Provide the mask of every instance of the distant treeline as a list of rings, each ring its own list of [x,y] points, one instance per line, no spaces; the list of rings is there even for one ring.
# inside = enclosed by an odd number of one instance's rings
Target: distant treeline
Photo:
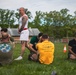
[[[54,11],[46,12],[36,11],[36,15],[34,19],[32,19],[34,20],[30,22],[29,20],[29,27],[34,28],[38,28],[41,32],[49,34],[49,36],[56,38],[70,37],[74,36],[74,34],[76,31],[76,12],[75,10],[74,15],[72,15],[68,13],[70,11],[66,8],[64,9],[59,10],[61,11]],[[15,12],[14,10],[4,9],[0,9],[0,26],[2,27],[6,27],[17,28],[18,26],[18,24],[15,25],[16,20],[18,20],[20,16],[19,17],[19,12]],[[29,9],[25,9],[26,11],[27,16],[28,14],[29,19],[33,18],[32,17],[32,15],[30,11],[27,10]]]

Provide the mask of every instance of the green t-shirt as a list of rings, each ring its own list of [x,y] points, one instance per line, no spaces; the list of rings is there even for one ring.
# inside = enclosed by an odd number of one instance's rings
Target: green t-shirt
[[[30,41],[31,44],[33,44],[33,47],[36,51],[36,44],[37,44],[39,40],[38,40],[37,36],[33,36]]]
[[[33,36],[30,41],[31,45],[32,44],[38,43],[38,39],[37,36]]]

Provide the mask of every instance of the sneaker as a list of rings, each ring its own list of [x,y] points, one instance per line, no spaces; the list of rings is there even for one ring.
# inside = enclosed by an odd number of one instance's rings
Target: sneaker
[[[22,60],[23,59],[22,56],[17,57],[19,58],[13,59],[16,60]]]

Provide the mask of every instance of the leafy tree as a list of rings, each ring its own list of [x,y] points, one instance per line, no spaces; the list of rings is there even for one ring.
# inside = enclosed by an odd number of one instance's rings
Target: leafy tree
[[[15,21],[14,18],[14,11],[12,10],[13,11],[6,9],[0,9],[0,21],[1,27],[5,27],[2,25],[9,25],[7,26],[12,25],[13,25]]]
[[[49,34],[49,35],[54,37],[55,38],[59,38],[72,36],[74,34],[72,33],[76,31],[76,26],[75,28],[76,22],[76,13],[75,16],[73,16],[67,13],[70,11],[66,8],[64,9],[59,10],[61,11],[51,11],[48,13],[46,12],[36,11],[36,15],[34,21],[32,22],[32,26],[35,27],[37,27],[39,30],[44,32],[45,33]]]

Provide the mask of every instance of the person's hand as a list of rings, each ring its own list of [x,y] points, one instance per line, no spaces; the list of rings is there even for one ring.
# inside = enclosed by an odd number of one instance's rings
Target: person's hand
[[[42,42],[42,35],[39,39],[39,42]]]
[[[19,35],[20,33],[20,31],[18,30]]]
[[[75,56],[76,58],[76,53]]]
[[[39,55],[39,51],[37,51],[37,55]]]

